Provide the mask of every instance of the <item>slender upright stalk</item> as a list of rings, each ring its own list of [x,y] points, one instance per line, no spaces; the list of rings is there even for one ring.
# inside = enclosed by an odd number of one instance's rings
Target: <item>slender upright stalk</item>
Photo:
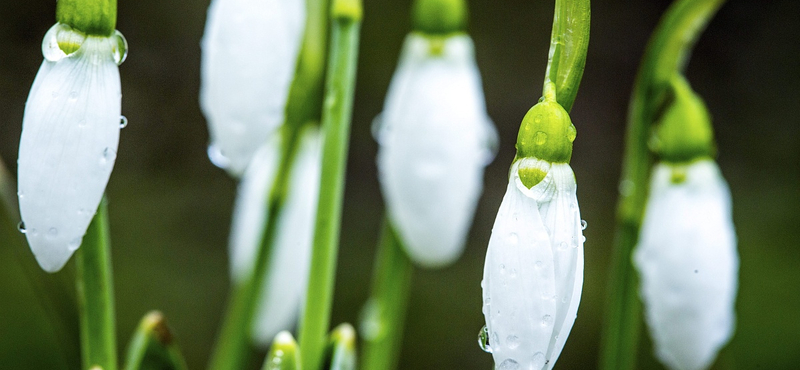
[[[300,327],[300,346],[303,366],[305,370],[319,370],[323,359],[332,303],[341,219],[342,200],[344,191],[344,179],[349,139],[361,16],[361,0],[335,0],[332,7],[332,40],[329,56],[322,124],[324,135],[321,183],[308,287],[306,304]]]
[[[568,113],[572,108],[585,67],[589,38],[591,12],[590,7],[590,0],[556,0],[555,5],[554,17],[548,61],[545,78],[545,87],[549,81],[556,85],[557,101]]]
[[[117,353],[114,308],[114,292],[111,262],[107,201],[103,199],[83,239],[83,243],[76,253],[77,285],[79,308],[81,342],[83,369],[99,366],[104,370],[117,370]]]
[[[667,102],[667,92],[669,81],[673,74],[682,72],[689,57],[690,51],[698,37],[724,0],[677,0],[667,11],[650,39],[635,82],[628,112],[628,122],[617,218],[617,228],[612,259],[612,276],[609,286],[609,298],[607,304],[601,346],[600,368],[607,370],[626,370],[635,368],[641,321],[641,309],[637,294],[637,279],[630,261],[632,251],[637,242],[648,191],[647,185],[652,159],[647,146],[652,124],[656,121],[658,113]]]
[[[250,333],[263,283],[263,277],[267,272],[278,221],[288,190],[289,173],[294,159],[303,125],[318,121],[320,116],[322,87],[326,49],[327,19],[327,0],[307,0],[307,16],[302,48],[299,55],[295,75],[291,85],[287,103],[285,123],[282,127],[282,147],[280,163],[274,183],[266,190],[269,194],[265,206],[267,210],[266,224],[256,256],[253,272],[246,280],[234,286],[229,299],[227,311],[209,363],[209,368],[216,370],[234,370],[246,367],[251,352]]]
[[[408,301],[410,295],[413,266],[403,249],[400,241],[387,219],[383,226],[382,235],[376,259],[376,268],[373,279],[372,293],[365,309],[362,325],[368,326],[362,328],[363,352],[361,364],[363,369],[370,370],[387,370],[396,368],[399,358]]]

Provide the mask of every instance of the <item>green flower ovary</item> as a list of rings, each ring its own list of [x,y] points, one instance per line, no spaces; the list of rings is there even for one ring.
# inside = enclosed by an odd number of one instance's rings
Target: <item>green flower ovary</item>
[[[691,88],[687,81],[681,75],[675,75],[670,83],[674,99],[669,106],[659,121],[650,145],[652,150],[664,161],[672,163],[686,163],[699,159],[713,157],[716,152],[713,129],[710,116],[706,107],[702,100]]]
[[[523,119],[516,143],[517,157],[522,158],[533,157],[553,163],[568,163],[572,153],[572,143],[576,136],[576,128],[572,123],[568,113],[556,102],[554,93],[548,93],[543,100],[530,109]]]
[[[439,36],[462,32],[466,30],[468,15],[468,10],[465,0],[415,0],[412,11],[412,22],[414,30],[428,35],[437,35]]]

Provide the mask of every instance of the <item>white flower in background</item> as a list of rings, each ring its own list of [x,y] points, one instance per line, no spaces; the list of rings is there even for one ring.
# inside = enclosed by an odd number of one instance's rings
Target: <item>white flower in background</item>
[[[283,122],[285,107],[301,44],[305,21],[305,0],[213,0],[210,5],[202,45],[200,103],[208,122],[211,139],[209,155],[213,163],[237,177],[241,175],[256,151]]]
[[[517,158],[512,165],[508,187],[499,209],[489,242],[484,269],[483,290],[483,312],[485,316],[488,342],[497,370],[517,369],[534,370],[552,369],[565,344],[576,317],[582,291],[584,262],[582,232],[584,224],[580,217],[575,176],[569,164],[576,132],[567,112],[556,102],[554,85],[547,84],[544,100],[532,107],[523,120],[517,140]]]
[[[59,22],[46,33],[42,46],[45,59],[36,76],[26,104],[18,160],[18,192],[23,231],[40,266],[48,272],[55,272],[61,269],[79,246],[101,200],[116,159],[121,121],[121,91],[118,65],[124,61],[127,51],[127,43],[118,31],[108,37],[86,35]]]
[[[377,159],[380,179],[389,217],[411,259],[424,266],[435,267],[451,263],[461,255],[482,187],[484,166],[491,161],[496,140],[496,133],[487,115],[480,77],[474,58],[473,42],[464,33],[444,38],[428,37],[418,33],[407,35],[398,67],[392,80],[376,136],[380,146]]]
[[[316,128],[308,128],[303,134],[298,152],[293,165],[289,181],[289,192],[278,221],[276,238],[273,246],[269,269],[263,285],[257,318],[254,322],[253,340],[266,347],[280,330],[288,330],[292,328],[302,306],[308,275],[320,181],[322,137]],[[280,139],[277,134],[258,150],[242,179],[236,202],[230,239],[231,269],[234,283],[241,283],[252,274],[257,251],[266,222],[267,196],[273,183],[278,169],[281,149]]]
[[[633,256],[634,264],[640,274],[640,287],[646,318],[659,360],[671,370],[701,370],[711,367],[719,349],[732,337],[735,323],[734,305],[737,287],[738,256],[736,250],[736,239],[732,218],[730,193],[716,163],[708,158],[685,165],[658,164],[653,171],[650,192],[639,240]]]

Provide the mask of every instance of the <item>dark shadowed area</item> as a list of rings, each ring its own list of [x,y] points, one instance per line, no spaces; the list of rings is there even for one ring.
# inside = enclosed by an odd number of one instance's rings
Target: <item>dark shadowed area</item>
[[[208,1],[120,1],[118,28],[127,38],[131,53],[120,69],[123,95],[122,112],[131,122],[121,133],[117,163],[108,188],[120,351],[124,349],[139,319],[150,309],[163,310],[193,370],[204,368],[220,322],[229,287],[227,241],[236,183],[207,159],[208,132],[198,104],[200,48]],[[758,1],[732,0],[723,7],[699,41],[687,70],[687,78],[707,103],[714,118],[721,169],[732,189],[741,263],[737,332],[713,369],[800,369],[800,129],[798,90],[800,82],[800,2],[792,0]],[[441,270],[419,270],[415,273],[400,369],[490,369],[493,358],[479,349],[476,338],[482,324],[480,283],[487,241],[505,188],[520,120],[540,95],[552,20],[553,0],[471,0],[470,32],[475,42],[489,113],[500,131],[500,152],[486,170],[484,191],[464,255],[454,266]],[[669,1],[605,1],[593,3],[592,34],[584,78],[571,115],[578,131],[572,161],[583,219],[587,220],[585,286],[578,318],[556,368],[591,369],[596,367],[604,301],[606,297],[627,102],[646,41]],[[365,9],[333,318],[333,323],[356,322],[367,295],[383,207],[375,169],[376,145],[369,130],[373,117],[380,113],[405,33],[410,29],[409,1],[365,0]],[[0,369],[78,369],[79,353],[72,264],[53,276],[40,271],[20,234],[1,224],[0,240],[17,240],[0,247]],[[56,17],[54,0],[0,1],[0,157],[14,174],[25,99],[42,58],[41,39]],[[642,335],[639,369],[662,369],[653,358],[647,335]]]

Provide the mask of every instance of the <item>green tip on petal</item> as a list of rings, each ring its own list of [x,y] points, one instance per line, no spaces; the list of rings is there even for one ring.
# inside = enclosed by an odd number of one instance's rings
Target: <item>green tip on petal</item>
[[[112,35],[116,28],[117,8],[117,4],[116,0],[58,0],[56,5],[56,18],[58,22],[65,24],[88,35],[101,36],[107,37]]]
[[[348,323],[343,323],[336,327],[330,334],[330,357],[329,361],[330,365],[327,369],[334,370],[352,370],[356,369],[356,332],[352,325]]]
[[[447,35],[466,31],[468,16],[468,8],[465,0],[415,0],[412,11],[412,24],[415,31],[430,35]]]
[[[363,15],[362,0],[335,0],[331,9],[333,19],[351,21],[356,22],[361,20]]]
[[[696,94],[683,76],[676,74],[670,81],[671,92],[673,98],[658,123],[653,138],[650,143],[651,149],[664,161],[674,163],[682,163],[691,162],[698,159],[713,157],[716,153],[713,130],[710,115],[702,99]]]
[[[548,83],[543,99],[528,111],[523,119],[516,144],[518,158],[527,158],[532,157],[554,163],[568,163],[572,153],[572,143],[576,136],[576,130],[567,112],[556,100],[554,87],[553,83]]]
[[[301,368],[300,363],[300,350],[293,336],[288,331],[282,331],[276,335],[265,362],[261,370],[296,370]]]

